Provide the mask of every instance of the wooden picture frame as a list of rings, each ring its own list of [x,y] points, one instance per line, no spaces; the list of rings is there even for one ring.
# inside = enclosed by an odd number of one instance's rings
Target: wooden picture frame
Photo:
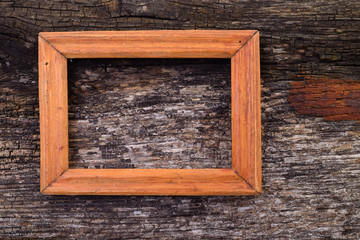
[[[111,31],[89,32],[44,32],[39,34],[39,88],[41,167],[40,172],[40,191],[44,194],[75,195],[257,195],[262,191],[261,174],[261,133],[259,35],[257,30],[160,30],[158,31]],[[231,58],[232,164],[232,169],[69,169],[68,158],[68,109],[67,58]]]

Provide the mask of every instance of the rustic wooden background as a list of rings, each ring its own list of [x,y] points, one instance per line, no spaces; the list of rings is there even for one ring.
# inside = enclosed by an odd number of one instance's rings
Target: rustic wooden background
[[[87,2],[79,0],[51,1],[1,0],[0,8],[0,239],[14,238],[141,239],[272,239],[276,238],[313,239],[360,239],[360,0],[253,1],[209,0],[193,1],[94,0]],[[137,29],[258,29],[261,35],[262,110],[263,140],[263,195],[256,197],[190,197],[44,196],[39,193],[39,141],[37,47],[37,34],[41,31],[104,30],[133,30]],[[69,65],[70,155],[72,168],[162,168],[177,168],[228,167],[231,155],[230,110],[230,65],[228,60],[201,59],[165,60],[127,60],[121,59],[101,60],[74,60]]]

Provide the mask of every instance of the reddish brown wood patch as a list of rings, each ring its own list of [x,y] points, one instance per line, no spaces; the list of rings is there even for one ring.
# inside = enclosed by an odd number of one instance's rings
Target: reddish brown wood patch
[[[330,121],[351,120],[360,120],[360,81],[348,80],[342,80],[330,79],[319,77],[305,77],[304,81],[292,83],[289,98],[290,105],[294,108],[297,113],[301,114],[317,116],[321,116]]]

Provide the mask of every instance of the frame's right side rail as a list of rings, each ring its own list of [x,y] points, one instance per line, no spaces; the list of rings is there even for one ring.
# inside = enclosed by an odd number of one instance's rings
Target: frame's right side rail
[[[235,171],[259,193],[262,191],[261,160],[261,108],[260,103],[261,99],[260,67],[259,40],[259,34],[258,32],[231,58],[232,70],[231,80],[232,94],[232,149],[233,167]]]

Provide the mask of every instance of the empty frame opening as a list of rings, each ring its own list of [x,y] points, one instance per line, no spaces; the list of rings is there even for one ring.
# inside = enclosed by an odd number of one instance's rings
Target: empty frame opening
[[[183,168],[199,169],[206,168],[231,168],[231,72],[230,59],[74,59],[68,62],[69,114],[69,168]]]

